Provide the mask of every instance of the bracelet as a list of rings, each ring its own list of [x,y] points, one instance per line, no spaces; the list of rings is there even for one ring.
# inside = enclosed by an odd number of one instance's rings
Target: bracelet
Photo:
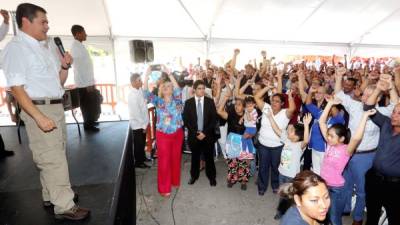
[[[61,64],[61,69],[64,70],[69,70],[69,67],[65,67],[62,65]]]

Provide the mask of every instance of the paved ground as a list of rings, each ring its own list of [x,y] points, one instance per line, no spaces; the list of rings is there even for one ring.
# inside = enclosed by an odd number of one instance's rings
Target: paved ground
[[[275,221],[273,218],[278,200],[278,196],[269,189],[264,196],[258,196],[257,188],[252,177],[249,183],[247,191],[241,191],[240,185],[236,185],[231,189],[227,188],[225,180],[226,170],[226,164],[221,160],[216,162],[218,183],[216,187],[211,187],[205,175],[204,171],[201,173],[200,178],[193,186],[186,184],[189,179],[190,161],[190,155],[185,155],[182,170],[182,177],[181,186],[174,201],[175,225],[254,225],[278,225],[280,221]],[[149,170],[137,170],[137,208],[138,212],[137,225],[153,225],[157,224],[166,225],[174,225],[171,208],[174,192],[169,199],[165,199],[157,194],[157,170],[155,166]],[[345,225],[351,224],[350,217],[343,217]]]

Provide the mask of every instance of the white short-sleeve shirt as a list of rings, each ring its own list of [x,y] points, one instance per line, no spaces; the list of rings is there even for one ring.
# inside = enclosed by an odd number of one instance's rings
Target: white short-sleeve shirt
[[[13,38],[2,51],[1,58],[2,67],[7,81],[7,87],[19,86],[23,86],[28,95],[31,99],[56,98],[61,98],[65,92],[61,84],[59,74],[60,69],[58,65],[56,57],[51,53],[51,49],[46,46],[45,42],[41,42],[21,31],[19,31],[18,35]]]
[[[91,86],[95,84],[93,65],[92,61],[88,52],[85,46],[80,42],[76,40],[74,40],[71,47],[71,54],[74,60],[73,66],[74,72],[74,78],[76,86],[80,88]]]
[[[267,103],[265,103],[262,112],[263,112],[261,124],[261,128],[259,134],[259,142],[263,145],[267,147],[275,147],[282,146],[281,140],[279,136],[274,132],[270,122],[266,115],[267,111],[269,110],[273,111],[272,110],[271,106]],[[281,130],[286,130],[287,127],[290,120],[287,116],[286,113],[287,109],[281,109],[276,115],[272,115],[276,123]]]

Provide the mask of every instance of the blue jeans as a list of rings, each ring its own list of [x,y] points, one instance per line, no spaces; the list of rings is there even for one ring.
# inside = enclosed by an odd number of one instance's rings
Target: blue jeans
[[[331,203],[329,211],[329,215],[330,219],[332,225],[342,225],[342,215],[345,205],[346,196],[345,195],[345,190],[344,186],[342,187],[328,187],[329,191],[330,199]]]
[[[343,174],[346,181],[345,185],[346,199],[346,204],[345,211],[350,213],[351,209],[351,200],[354,186],[355,186],[356,196],[356,202],[353,213],[353,218],[355,221],[359,221],[363,220],[364,216],[364,209],[366,205],[365,200],[366,196],[365,195],[365,175],[368,170],[372,167],[374,156],[375,158],[375,151],[370,153],[360,154],[354,154],[350,160]]]
[[[259,161],[258,184],[258,192],[262,193],[266,192],[269,185],[269,180],[270,168],[271,170],[271,185],[274,190],[277,190],[279,187],[279,173],[278,169],[280,162],[281,155],[283,146],[273,147],[267,147],[261,144],[260,143],[258,151]]]
[[[242,137],[242,147],[243,151],[247,151],[245,150],[247,149],[249,153],[255,153],[253,143],[252,138],[246,138]],[[257,131],[256,128],[257,127],[246,127],[244,133],[246,134],[255,135]]]
[[[283,216],[290,207],[292,202],[288,199],[286,198],[280,197],[277,209],[277,215],[282,216]],[[280,186],[286,183],[288,183],[292,181],[294,179],[289,177],[279,174],[279,184]]]
[[[257,167],[256,169],[256,164],[255,160],[251,160],[250,163],[250,176],[254,176],[254,174],[256,173]]]
[[[293,178],[288,177],[281,174],[279,174],[279,186],[283,185],[283,184],[292,182]]]

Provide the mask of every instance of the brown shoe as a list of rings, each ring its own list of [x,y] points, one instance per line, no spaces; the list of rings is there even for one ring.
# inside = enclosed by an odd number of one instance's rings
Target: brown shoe
[[[363,221],[362,220],[360,221],[353,221],[352,225],[363,225]]]
[[[62,214],[55,214],[55,218],[57,219],[78,220],[82,220],[86,218],[90,215],[90,210],[85,208],[80,207],[76,205],[67,211]]]

